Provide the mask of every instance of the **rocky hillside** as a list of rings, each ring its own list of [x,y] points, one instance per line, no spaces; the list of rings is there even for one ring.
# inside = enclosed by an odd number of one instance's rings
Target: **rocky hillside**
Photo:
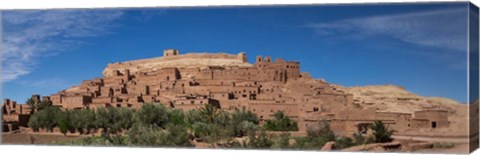
[[[446,129],[438,129],[433,131],[427,130],[419,133],[446,134],[461,135],[467,133],[468,123],[468,105],[449,99],[440,97],[426,97],[417,95],[410,92],[399,86],[391,85],[360,86],[356,87],[344,87],[336,85],[337,88],[353,95],[354,99],[354,106],[361,109],[370,108],[375,108],[379,111],[390,112],[396,112],[411,113],[418,110],[435,109],[441,109],[448,110],[450,114],[449,120],[450,122],[450,128]]]
[[[147,72],[159,69],[166,68],[205,68],[213,66],[220,67],[230,67],[234,66],[239,67],[249,67],[254,66],[247,62],[245,53],[241,52],[236,55],[232,54],[220,53],[189,53],[180,55],[172,56],[167,56],[152,58],[120,62],[108,64],[106,68],[104,69],[103,74],[104,77],[108,77],[114,75],[114,71],[118,71],[122,73],[125,69],[129,69],[131,73],[140,72]]]

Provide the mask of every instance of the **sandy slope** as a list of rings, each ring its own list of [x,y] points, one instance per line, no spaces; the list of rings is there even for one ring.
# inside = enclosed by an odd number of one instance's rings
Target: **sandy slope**
[[[345,91],[345,92],[353,94],[354,98],[354,103],[361,108],[377,108],[378,111],[412,113],[415,111],[429,109],[441,109],[448,110],[450,115],[449,120],[451,124],[449,128],[429,129],[424,129],[417,131],[411,131],[411,133],[426,135],[466,135],[468,130],[468,105],[450,99],[439,97],[423,97],[412,93],[399,86],[391,85],[376,85],[374,86],[344,87],[340,86],[336,86],[337,88]]]

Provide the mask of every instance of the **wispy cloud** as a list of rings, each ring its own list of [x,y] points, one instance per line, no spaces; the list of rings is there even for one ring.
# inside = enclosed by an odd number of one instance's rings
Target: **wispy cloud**
[[[46,79],[41,79],[33,81],[28,80],[24,80],[17,82],[24,86],[30,87],[45,88],[54,88],[58,87],[61,88],[65,88],[72,85],[72,83],[69,83],[64,80],[64,79],[56,77],[52,78]]]
[[[135,18],[137,21],[144,22],[150,21],[156,17],[161,16],[169,14],[168,13],[166,9],[150,8],[147,8],[139,10],[139,16],[136,16]]]
[[[125,14],[121,11],[109,10],[47,10],[45,11],[4,11],[1,13],[3,26],[2,35],[2,47],[1,51],[2,71],[2,82],[10,81],[29,73],[34,69],[39,60],[45,57],[51,56],[61,51],[72,48],[74,46],[82,43],[78,38],[93,37],[110,33],[110,29],[116,26],[114,22]]]
[[[457,51],[466,51],[467,33],[466,29],[467,25],[467,8],[450,8],[452,9],[404,13],[398,14],[374,16],[360,18],[340,20],[326,23],[314,23],[306,25],[307,27],[312,28],[316,32],[324,37],[335,36],[341,36],[353,39],[360,39],[379,37],[390,37],[405,42],[417,45],[442,48]]]

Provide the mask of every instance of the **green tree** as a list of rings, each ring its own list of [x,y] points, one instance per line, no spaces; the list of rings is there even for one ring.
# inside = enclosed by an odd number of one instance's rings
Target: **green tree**
[[[264,126],[264,127],[266,130],[275,131],[298,131],[298,127],[296,122],[292,120],[281,111],[277,111],[273,116],[274,118],[270,120],[267,120]]]
[[[57,119],[60,117],[58,117],[61,111],[58,107],[54,107],[50,106],[52,107],[47,107],[43,109],[38,111],[31,115],[31,119],[29,121],[28,125],[35,129],[43,128],[49,130],[47,131],[52,131],[53,129],[57,124]]]
[[[92,129],[95,129],[96,118],[95,117],[95,111],[88,109],[76,109],[71,111],[70,112],[70,116],[72,128],[76,129],[80,134],[84,134],[85,132],[89,133]]]
[[[255,132],[258,128],[259,120],[256,114],[253,113],[244,109],[240,110],[237,110],[231,114],[231,117],[230,126],[232,129],[234,135],[232,136],[240,137],[244,136],[248,134],[248,132]]]
[[[191,126],[197,122],[207,123],[207,119],[203,117],[202,116],[198,110],[192,109],[194,110],[191,110],[187,111],[185,115],[186,115],[185,121],[186,121],[188,127],[193,127]]]
[[[145,104],[134,114],[136,122],[146,125],[153,125],[164,128],[167,123],[168,123],[168,116],[166,107],[161,104],[153,103],[147,103],[149,104]]]
[[[32,114],[29,119],[28,126],[29,127],[33,129],[33,131],[37,132],[42,126],[40,123],[39,116],[38,114]]]
[[[52,105],[51,101],[43,100],[41,101],[37,104],[37,105],[36,109],[39,110],[41,110]]]
[[[51,101],[44,100],[38,101],[37,101],[32,97],[31,97],[27,99],[26,103],[30,108],[32,111],[36,111],[44,109],[47,107],[51,106],[52,105]]]
[[[229,113],[214,106],[210,105],[207,105],[198,110],[191,110],[187,115],[187,121],[189,125],[193,132],[193,135],[198,138],[212,144],[217,143],[224,143],[230,139],[235,133],[234,129],[235,129],[232,125],[232,117]]]
[[[59,111],[56,117],[56,123],[60,131],[61,132],[65,135],[68,134],[66,133],[72,129],[70,116],[70,112],[68,111]]]
[[[26,103],[30,108],[30,110],[34,111],[38,108],[36,108],[37,103],[33,98],[33,97],[29,98],[28,98],[26,102]]]
[[[202,107],[199,111],[200,114],[207,119],[208,122],[206,123],[214,123],[215,119],[221,114],[219,109],[216,107],[209,104],[208,104],[204,107]]]
[[[112,124],[111,122],[112,122],[109,114],[107,110],[108,109],[102,108],[97,108],[95,112],[95,124],[96,128],[100,128],[103,129],[102,133],[106,134],[110,131],[108,130]]]
[[[110,117],[112,122],[110,122],[110,128],[111,132],[115,133],[127,130],[131,127],[134,122],[134,117],[133,119],[134,114],[134,110],[133,110],[129,108],[122,107],[120,108],[109,108],[108,111]]]
[[[381,121],[376,121],[369,127],[372,129],[374,138],[376,143],[382,143],[391,142],[393,139],[391,137],[395,131],[396,130],[390,130],[388,126],[387,126]]]
[[[296,143],[292,146],[292,148],[301,149],[318,149],[324,146],[326,142],[333,141],[337,140],[335,135],[328,124],[326,123],[321,123],[307,129],[307,136],[303,137],[296,137],[295,140]]]
[[[183,110],[179,109],[168,108],[167,110],[168,122],[169,123],[176,125],[181,125],[186,126],[186,122],[187,123],[185,112],[184,114]]]

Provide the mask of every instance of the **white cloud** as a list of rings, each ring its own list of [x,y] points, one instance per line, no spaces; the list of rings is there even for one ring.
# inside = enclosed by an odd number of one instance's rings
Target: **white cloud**
[[[313,28],[317,33],[325,37],[332,36],[346,36],[352,38],[356,38],[381,37],[381,36],[394,38],[408,43],[425,46],[444,48],[457,51],[466,51],[467,47],[467,7],[463,8],[453,8],[444,10],[440,10],[416,12],[403,13],[399,14],[375,16],[342,20],[326,23],[315,23],[307,25],[307,27]]]
[[[44,79],[32,81],[28,80],[24,80],[18,82],[24,86],[42,88],[46,88],[59,87],[63,88],[73,85],[70,83],[68,83],[64,80],[60,78],[56,77],[52,78],[46,79]]]
[[[78,44],[82,43],[74,39],[87,37],[91,37],[108,34],[110,29],[115,27],[114,21],[122,17],[124,12],[112,10],[47,10],[43,11],[5,11],[1,12],[2,26],[2,47],[1,51],[2,71],[2,82],[10,81],[27,74],[33,70],[38,63],[39,59],[56,54],[57,52],[69,49]]]

